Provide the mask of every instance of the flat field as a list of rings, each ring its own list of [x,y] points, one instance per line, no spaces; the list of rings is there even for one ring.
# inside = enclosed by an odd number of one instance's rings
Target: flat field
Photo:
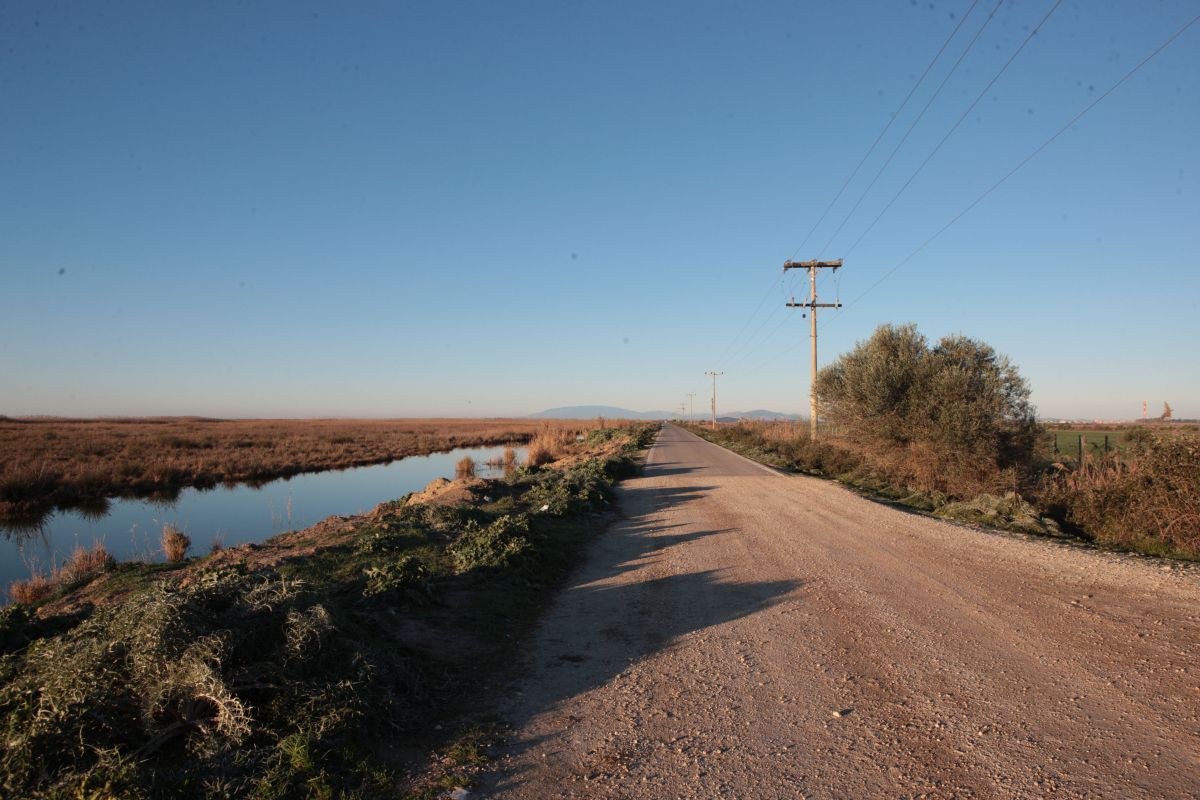
[[[1168,435],[1193,434],[1200,431],[1200,425],[1176,422],[1166,423],[1144,423],[1108,425],[1093,424],[1047,425],[1046,430],[1045,448],[1047,457],[1057,460],[1065,458],[1078,458],[1081,435],[1086,455],[1091,459],[1108,452],[1120,455],[1127,453],[1138,438],[1153,435]]]
[[[1080,436],[1084,437],[1083,445],[1087,455],[1093,457],[1108,451],[1122,452],[1128,448],[1128,429],[1117,428],[1088,430],[1074,429],[1052,429],[1048,432],[1052,438],[1047,439],[1052,454],[1061,457],[1078,457],[1080,441]]]
[[[496,419],[290,420],[227,420],[200,418],[138,418],[134,419],[0,419],[0,518],[15,519],[40,514],[54,507],[84,505],[105,497],[170,495],[187,486],[210,487],[222,483],[265,481],[304,472],[355,467],[457,448],[526,443],[541,431],[580,431],[591,424],[565,420]]]

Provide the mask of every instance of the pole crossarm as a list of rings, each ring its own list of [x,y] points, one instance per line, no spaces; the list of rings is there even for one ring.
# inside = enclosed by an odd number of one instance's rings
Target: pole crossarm
[[[842,308],[840,301],[833,303],[821,303],[817,301],[817,270],[827,268],[835,271],[843,266],[843,259],[829,261],[810,260],[806,262],[786,261],[783,268],[785,272],[791,269],[804,269],[808,271],[810,280],[810,292],[808,301],[797,303],[794,298],[784,304],[789,308],[803,308],[811,310],[810,321],[811,355],[810,411],[810,436],[815,440],[817,436],[818,408],[816,389],[817,373],[817,308]]]
[[[783,265],[784,270],[795,269],[811,269],[830,268],[835,270],[843,266],[843,259],[836,259],[838,260],[826,261],[811,260],[807,262],[787,261]]]

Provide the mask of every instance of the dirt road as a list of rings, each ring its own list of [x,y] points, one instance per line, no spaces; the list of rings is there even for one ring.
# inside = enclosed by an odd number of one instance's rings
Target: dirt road
[[[511,798],[590,797],[684,798],[1059,797],[1165,798],[1200,797],[1200,579],[1170,565],[950,525],[867,502],[834,483],[774,473],[670,425],[664,428],[642,475],[620,489],[624,519],[599,538],[532,638],[523,677],[500,709],[517,733],[476,796]]]

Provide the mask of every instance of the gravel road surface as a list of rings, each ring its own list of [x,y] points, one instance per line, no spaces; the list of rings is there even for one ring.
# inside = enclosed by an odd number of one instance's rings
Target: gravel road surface
[[[1200,797],[1200,582],[1194,572],[1149,559],[1102,553],[1057,542],[980,531],[914,515],[862,499],[834,482],[781,475],[667,424],[650,452],[643,476],[624,483],[619,492],[623,518],[598,538],[531,638],[520,678],[501,702],[500,714],[515,731],[475,796],[502,798],[741,798],[1046,797],[1177,798]]]

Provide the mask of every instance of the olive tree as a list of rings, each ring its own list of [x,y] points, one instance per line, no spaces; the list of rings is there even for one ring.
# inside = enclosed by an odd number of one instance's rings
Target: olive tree
[[[944,337],[932,348],[914,324],[896,325],[881,325],[872,336],[819,372],[816,388],[826,416],[850,438],[879,449],[920,449],[936,460],[941,468],[956,467],[979,478],[1002,470],[1025,467],[1031,462],[1037,433],[1034,408],[1029,401],[1030,389],[1015,365],[984,342],[957,335]]]

